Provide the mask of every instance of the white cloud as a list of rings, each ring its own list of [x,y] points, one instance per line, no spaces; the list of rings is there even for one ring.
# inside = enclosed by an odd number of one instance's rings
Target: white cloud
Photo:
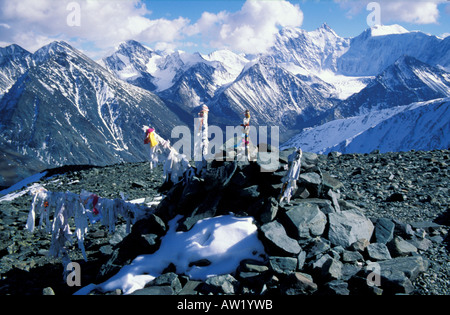
[[[134,39],[150,45],[172,49],[181,43],[193,41],[188,37],[199,38],[213,48],[227,48],[240,52],[253,53],[262,52],[272,44],[279,27],[290,26],[300,26],[303,21],[303,14],[298,5],[294,5],[284,0],[261,1],[247,0],[238,12],[203,13],[199,20],[194,23],[182,16],[172,20],[163,18],[152,19],[152,14],[141,0],[3,0],[0,9],[0,42],[16,43],[32,52],[56,39],[83,46],[86,52],[86,47],[96,53],[109,50],[120,42],[130,39]],[[80,26],[71,26],[67,21],[69,14],[78,14],[72,9],[68,10],[68,3],[76,3],[79,10]]]
[[[298,5],[294,5],[286,1],[257,1],[247,0],[239,12],[231,13],[224,11],[216,14],[205,12],[202,16],[187,32],[191,34],[201,34],[209,43],[213,47],[219,49],[226,48],[237,51],[247,53],[256,53],[264,51],[273,44],[274,36],[278,31],[279,27],[293,26],[296,27],[301,26],[303,19],[303,14]]]
[[[151,42],[155,42],[163,40],[170,42],[180,38],[180,30],[188,25],[189,20],[181,18],[172,21],[163,19],[150,20],[151,13],[141,1],[107,0],[20,0],[3,0],[0,9],[0,19],[3,25],[9,25],[9,28],[4,27],[0,36],[0,41],[16,43],[29,50],[34,51],[43,45],[57,39],[65,40],[71,42],[80,42],[89,43],[99,49],[105,49],[116,45],[120,42],[130,39],[145,40]],[[69,26],[66,18],[75,11],[67,10],[67,5],[72,2],[79,3],[80,26]]]
[[[399,22],[404,22],[416,24],[429,24],[438,23],[440,15],[438,5],[447,1],[445,0],[430,0],[426,1],[420,0],[371,0],[358,1],[340,0],[333,0],[338,3],[339,3],[341,7],[347,10],[347,15],[349,18],[362,13],[369,13],[366,10],[367,4],[371,2],[376,2],[380,4],[381,10],[381,20],[383,24]]]

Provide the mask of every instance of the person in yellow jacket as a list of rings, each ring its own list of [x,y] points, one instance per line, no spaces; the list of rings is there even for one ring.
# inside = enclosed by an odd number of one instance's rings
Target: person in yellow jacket
[[[156,165],[158,163],[158,159],[156,151],[158,143],[157,139],[155,135],[155,129],[151,127],[150,127],[146,129],[146,136],[143,143],[151,145],[150,146],[150,169],[153,169]]]

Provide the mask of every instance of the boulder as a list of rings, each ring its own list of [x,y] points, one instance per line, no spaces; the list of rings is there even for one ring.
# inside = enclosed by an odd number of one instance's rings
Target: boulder
[[[314,172],[308,172],[310,173],[306,173],[300,174],[298,181],[298,185],[300,188],[305,187],[313,198],[319,197],[321,193],[322,187],[322,182],[321,175],[318,174]]]
[[[392,241],[388,243],[389,248],[391,252],[394,256],[407,256],[417,252],[417,247],[416,247],[412,244],[401,237],[396,235]]]
[[[197,295],[200,289],[203,284],[201,281],[189,280],[188,281],[184,286],[180,292],[179,291],[178,295]]]
[[[413,256],[409,257],[400,257],[388,260],[371,263],[369,263],[363,272],[365,276],[373,278],[373,284],[383,290],[383,294],[409,294],[414,291],[414,287],[412,283],[420,273],[425,272],[428,268],[428,261],[419,256]]]
[[[287,231],[291,236],[297,239],[301,239],[323,235],[327,221],[326,216],[319,208],[316,204],[306,203],[301,203],[285,213],[284,220]]]
[[[180,281],[178,275],[173,272],[170,272],[163,274],[150,282],[149,285],[156,286],[167,286],[171,287],[175,294],[177,294],[182,290],[182,286]]]
[[[343,272],[343,264],[338,259],[332,258],[328,258],[322,266],[320,272],[321,270],[321,278],[325,280],[337,280],[342,278]]]
[[[369,258],[378,261],[383,260],[387,260],[392,258],[388,249],[386,245],[382,243],[372,243],[367,246],[366,251],[367,249],[367,254]]]
[[[237,288],[238,282],[231,274],[222,275],[216,276],[211,277],[206,280],[201,289],[203,293],[208,294],[208,293],[219,294],[224,294],[228,295],[235,294]]]
[[[385,244],[392,240],[394,235],[395,228],[395,224],[392,220],[385,218],[380,218],[376,221],[375,226],[374,236],[375,238],[375,242]]]
[[[259,219],[262,224],[268,223],[274,220],[278,212],[278,201],[273,197],[269,197],[264,203],[259,214]]]
[[[317,291],[318,287],[316,283],[313,282],[313,278],[308,274],[303,273],[299,272],[295,272],[288,275],[281,285],[282,293],[288,295],[310,295]]]
[[[289,237],[286,232],[282,224],[277,221],[272,221],[260,227],[260,235],[266,250],[269,254],[289,256],[293,256],[299,254],[301,248],[297,241]]]
[[[349,295],[350,293],[349,289],[348,288],[348,283],[344,281],[340,280],[333,280],[331,281],[326,283],[321,291],[321,294],[328,295]]]
[[[174,293],[173,289],[169,286],[152,286],[137,290],[130,295],[146,295],[150,296],[161,295],[167,296],[168,295],[174,295]]]
[[[360,261],[364,261],[364,259],[360,252],[356,251],[353,251],[345,250],[342,255],[342,261],[348,263],[354,263]]]
[[[360,239],[370,239],[374,230],[374,226],[372,222],[359,212],[354,210],[350,210],[346,211],[343,211],[339,213],[332,213],[328,214],[329,222],[328,238],[333,245],[340,245],[345,248],[349,246]]]
[[[297,268],[297,264],[298,262],[296,258],[288,257],[272,256],[270,257],[269,258],[269,264],[272,270],[277,273],[280,274],[288,274],[295,271]]]
[[[334,191],[336,191],[343,187],[344,185],[337,179],[329,174],[324,172],[323,174],[322,172],[322,179],[323,185],[326,189],[326,190],[330,189]]]

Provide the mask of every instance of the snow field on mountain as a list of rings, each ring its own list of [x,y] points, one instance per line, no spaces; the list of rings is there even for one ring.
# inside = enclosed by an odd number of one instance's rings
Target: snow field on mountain
[[[326,154],[333,151],[339,151],[343,153],[368,153],[376,149],[385,152],[407,151],[412,149],[423,150],[445,148],[450,145],[450,132],[449,127],[450,121],[449,98],[420,102],[405,106],[401,106],[377,111],[373,111],[365,115],[357,116],[344,119],[335,120],[314,128],[305,129],[301,133],[284,143],[280,149],[285,149],[291,147],[300,147],[304,150],[321,154]]]
[[[261,260],[261,256],[264,252],[264,248],[257,235],[257,228],[251,217],[237,217],[232,214],[205,219],[197,222],[193,228],[186,232],[176,232],[177,222],[183,217],[179,215],[169,222],[169,230],[162,240],[159,250],[153,254],[137,256],[130,265],[125,266],[113,277],[99,285],[91,284],[79,290],[76,294],[84,295],[95,289],[107,292],[121,289],[124,294],[130,294],[137,290],[144,288],[146,284],[162,274],[163,270],[171,263],[175,265],[177,274],[185,274],[194,280],[205,280],[209,277],[233,272],[242,260],[249,259]],[[207,259],[211,264],[207,266],[198,266],[194,263]]]

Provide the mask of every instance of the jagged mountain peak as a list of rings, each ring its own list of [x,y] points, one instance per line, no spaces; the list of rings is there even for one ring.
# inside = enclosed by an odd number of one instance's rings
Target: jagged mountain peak
[[[153,55],[151,54],[155,53],[153,49],[150,48],[145,46],[139,42],[135,40],[127,40],[127,41],[120,43],[116,49],[116,52],[129,55],[138,54]]]
[[[88,57],[75,48],[71,46],[71,45],[64,41],[54,41],[42,47],[35,52],[32,57],[34,62],[38,64],[42,63],[56,55],[64,54],[68,55],[81,57],[86,58]]]
[[[316,31],[316,32],[320,32],[322,34],[330,34],[336,37],[340,37],[325,21]]]
[[[25,49],[20,46],[16,44],[12,44],[4,47],[0,47],[0,58],[5,57],[5,56],[18,55],[31,55],[31,53]],[[0,59],[0,63],[1,63],[1,59]]]

